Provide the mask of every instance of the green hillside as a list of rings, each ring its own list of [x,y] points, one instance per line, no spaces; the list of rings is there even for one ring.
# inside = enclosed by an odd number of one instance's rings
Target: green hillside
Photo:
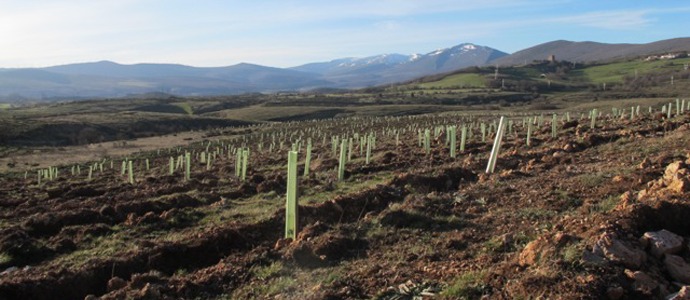
[[[573,70],[570,76],[594,83],[622,83],[625,76],[634,77],[636,70],[638,76],[644,75],[653,72],[670,72],[683,70],[685,64],[690,63],[690,58],[681,58],[683,59],[664,60],[648,61],[638,60],[613,63],[586,67],[581,69]]]
[[[495,67],[470,68],[447,74],[425,77],[399,86],[411,90],[448,90],[461,91],[465,89],[498,89],[521,92],[538,91],[543,93],[556,92],[567,90],[571,91],[588,89],[600,86],[604,83],[609,87],[617,86],[628,89],[632,86],[642,84],[646,86],[658,86],[671,81],[673,75],[675,83],[683,83],[689,79],[690,71],[684,69],[685,64],[690,64],[690,58],[680,58],[649,61],[641,59],[613,62],[605,64],[587,65],[564,61],[552,62],[535,62],[525,66],[503,67],[499,68],[497,80]]]
[[[485,78],[483,74],[473,73],[464,73],[462,74],[456,74],[448,76],[438,81],[423,83],[416,85],[422,88],[440,88],[444,89],[453,88],[472,88],[485,87]]]

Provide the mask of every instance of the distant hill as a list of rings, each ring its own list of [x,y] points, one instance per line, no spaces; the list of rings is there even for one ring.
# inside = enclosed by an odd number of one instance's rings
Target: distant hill
[[[184,96],[197,95],[216,95],[287,90],[308,89],[329,85],[330,83],[321,79],[318,74],[286,69],[268,67],[243,63],[226,67],[201,68],[172,64],[143,64],[125,65],[107,61],[73,64],[36,69],[0,69],[0,99],[19,96],[35,99],[55,98],[118,97],[144,93],[158,92]]]
[[[184,96],[232,94],[255,92],[295,91],[300,90],[357,88],[396,82],[470,66],[486,64],[489,60],[508,54],[488,47],[469,44],[460,45],[422,55],[385,54],[363,58],[343,58],[325,62],[313,63],[291,68],[276,68],[244,63],[223,67],[195,67],[176,64],[155,64],[147,63],[127,65],[108,61],[90,62],[31,69],[0,69],[0,100],[45,99],[117,97],[151,93],[163,93]]]
[[[353,88],[392,83],[413,79],[417,77],[446,72],[471,66],[482,66],[495,59],[509,54],[489,47],[476,45],[469,43],[464,43],[449,48],[441,49],[425,54],[404,55],[400,54],[386,54],[362,58],[344,58],[327,62],[313,63],[290,68],[294,70],[313,72],[321,74],[325,80],[333,82],[336,87],[346,87]]]
[[[587,41],[583,42],[578,42],[559,40],[540,44],[491,61],[490,64],[494,64],[503,66],[512,65],[518,65],[531,62],[535,60],[543,60],[547,59],[549,55],[555,55],[557,60],[564,60],[576,62],[584,62],[607,61],[617,59],[631,58],[654,54],[658,54],[668,52],[690,51],[690,38],[676,38],[644,44],[611,44],[592,42]]]
[[[591,42],[553,41],[525,49],[510,55],[506,53],[489,47],[466,43],[424,54],[384,54],[360,58],[342,58],[324,62],[317,62],[289,68],[277,68],[244,63],[222,67],[195,67],[176,64],[157,64],[145,63],[128,65],[107,61],[80,63],[40,68],[12,69],[0,69],[0,101],[11,102],[21,102],[27,99],[40,100],[117,97],[151,93],[161,93],[182,96],[220,95],[261,92],[350,89],[384,85],[413,80],[421,77],[452,72],[466,67],[496,65],[518,65],[544,59],[553,54],[557,59],[578,62],[602,61],[670,52],[690,51],[690,38],[679,38],[644,44],[610,44]],[[480,78],[465,75],[468,85],[476,85]]]

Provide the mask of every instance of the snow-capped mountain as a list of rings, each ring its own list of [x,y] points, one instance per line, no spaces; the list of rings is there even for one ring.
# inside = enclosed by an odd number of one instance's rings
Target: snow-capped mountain
[[[464,43],[450,48],[440,49],[424,54],[413,54],[409,55],[395,54],[386,54],[361,58],[348,58],[338,59],[327,62],[313,63],[290,68],[299,71],[317,73],[322,75],[323,79],[331,81],[340,87],[360,87],[408,80],[418,77],[437,73],[450,71],[466,67],[486,65],[491,60],[502,57],[509,54],[487,47],[468,43]]]
[[[488,47],[465,43],[449,48],[436,50],[426,54],[416,54],[406,55],[393,53],[359,58],[343,58],[325,62],[313,63],[291,68],[274,68],[243,63],[231,66],[202,68],[172,64],[143,64],[125,65],[107,61],[73,64],[43,68],[15,69],[0,69],[0,99],[25,97],[34,99],[60,97],[114,97],[140,93],[161,92],[184,96],[189,95],[205,95],[292,90],[305,90],[328,87],[339,88],[355,88],[392,83],[467,67],[485,65],[491,60],[507,54]]]
[[[291,69],[299,71],[316,73],[320,74],[333,73],[337,73],[350,70],[378,65],[394,66],[414,60],[414,55],[407,55],[397,54],[393,54],[384,54],[361,58],[345,58],[337,59],[327,62],[323,62],[311,63],[291,68]]]

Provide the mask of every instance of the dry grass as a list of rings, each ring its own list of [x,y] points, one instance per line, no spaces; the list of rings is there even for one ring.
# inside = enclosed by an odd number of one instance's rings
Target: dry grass
[[[192,141],[198,141],[203,137],[203,132],[184,132],[174,135],[170,135],[137,139],[126,141],[126,146],[122,147],[119,143],[113,142],[106,142],[87,145],[53,148],[45,147],[36,149],[20,154],[14,153],[9,157],[4,157],[0,158],[0,172],[32,170],[38,168],[45,168],[49,166],[66,165],[97,161],[107,157],[124,157],[139,152],[188,145]],[[17,165],[13,168],[9,168],[7,163],[14,163]]]

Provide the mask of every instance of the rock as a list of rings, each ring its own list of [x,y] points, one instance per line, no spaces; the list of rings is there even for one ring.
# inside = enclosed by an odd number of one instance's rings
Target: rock
[[[657,282],[644,272],[638,271],[633,271],[626,269],[625,274],[630,280],[634,280],[632,286],[634,290],[645,295],[652,295],[653,291],[659,286],[659,283]]]
[[[624,295],[625,291],[622,287],[618,286],[616,287],[609,287],[607,290],[607,297],[612,300],[616,300],[621,299]]]
[[[664,259],[664,263],[669,273],[674,280],[687,284],[690,284],[690,265],[687,264],[682,257],[676,255],[672,255],[668,254]]]
[[[683,238],[667,230],[664,229],[659,231],[653,232],[646,232],[641,239],[646,241],[642,244],[650,244],[650,251],[655,257],[660,258],[665,254],[675,254],[681,251],[683,246]]]
[[[663,180],[667,188],[672,191],[678,193],[682,193],[690,191],[690,172],[682,161],[677,161],[668,165],[666,169],[663,176]]]
[[[110,279],[107,284],[107,289],[109,292],[123,288],[127,285],[126,281],[121,278],[117,277],[114,277]]]
[[[615,263],[621,264],[629,268],[638,269],[643,264],[646,259],[646,255],[644,251],[629,246],[616,238],[614,234],[610,233],[603,233],[592,249],[594,254],[605,258]]]
[[[90,294],[86,296],[85,296],[84,300],[95,300],[99,298],[95,296],[96,295]]]

